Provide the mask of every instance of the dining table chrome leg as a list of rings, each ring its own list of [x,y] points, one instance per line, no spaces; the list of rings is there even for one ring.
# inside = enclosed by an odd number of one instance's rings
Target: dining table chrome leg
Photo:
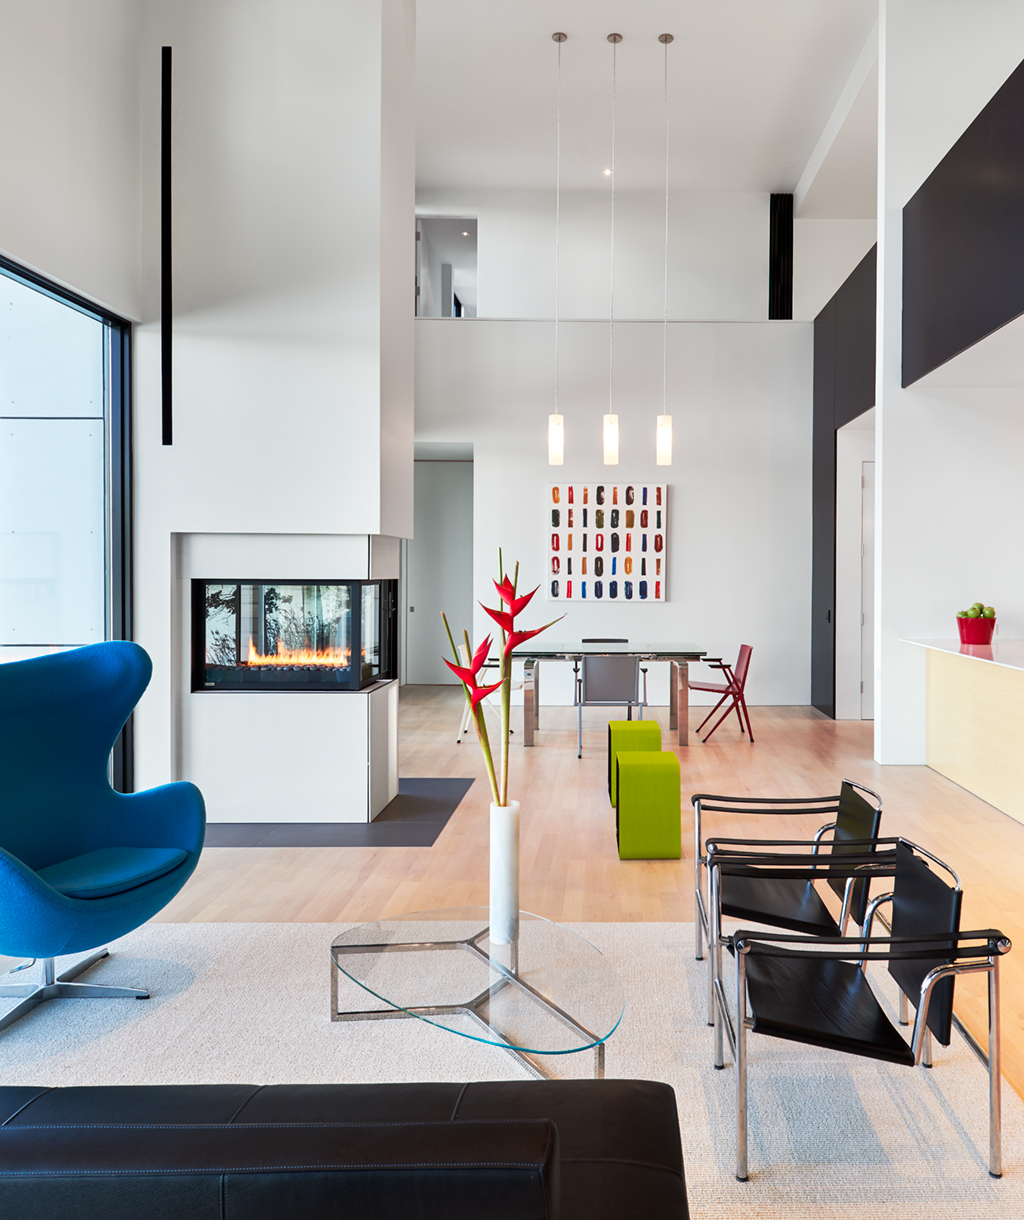
[[[688,672],[688,661],[682,660],[675,663],[676,681],[674,696],[678,734],[678,746],[683,747],[689,747]]]
[[[537,694],[538,664],[533,658],[529,658],[524,662],[523,705],[523,720],[524,746],[529,747],[534,746],[534,731],[538,721]]]

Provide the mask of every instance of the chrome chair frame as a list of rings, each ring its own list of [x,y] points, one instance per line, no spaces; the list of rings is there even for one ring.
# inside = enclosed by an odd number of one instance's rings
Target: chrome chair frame
[[[755,1024],[747,1014],[746,957],[756,945],[787,945],[819,960],[857,962],[866,975],[868,962],[921,959],[921,944],[933,940],[945,947],[954,942],[953,956],[962,959],[931,969],[921,983],[910,1046],[915,1066],[931,1067],[931,1035],[927,1024],[929,1007],[935,987],[945,979],[980,972],[988,975],[988,1049],[987,1054],[953,1012],[952,1024],[989,1074],[989,1175],[1001,1177],[1001,1044],[999,958],[1010,950],[1012,942],[996,929],[879,939],[869,935],[880,907],[894,898],[892,893],[878,895],[869,905],[863,936],[815,937],[775,934],[742,929],[720,943],[730,945],[736,957],[736,1018],[735,1023],[719,980],[716,990],[716,1067],[723,1067],[721,1048],[722,1033],[728,1039],[736,1068],[736,1178],[742,1182],[748,1179],[747,1105],[747,1033]],[[962,891],[956,872],[932,853],[907,840],[902,840],[917,853],[938,865],[953,878],[955,891]],[[900,990],[899,1024],[907,1024],[907,996]],[[983,941],[984,945],[963,948],[964,942]],[[880,861],[872,861],[868,867],[881,872]],[[720,865],[712,863],[712,878],[716,878]],[[895,843],[901,840],[876,840],[877,843]],[[847,861],[853,871],[863,867]]]
[[[839,813],[840,794],[814,798],[733,797],[702,793],[696,793],[690,798],[694,809],[694,890],[695,912],[695,960],[703,960],[703,945],[705,938],[711,945],[709,905],[704,896],[702,869],[707,869],[707,859],[703,834],[703,814],[709,813],[741,814],[767,816],[805,816],[813,814],[824,816]],[[882,808],[882,798],[878,793],[852,780],[843,781],[868,798],[872,798],[877,802],[876,809],[880,814]],[[820,844],[828,832],[836,829],[836,821],[830,821],[820,826],[809,842]]]
[[[708,842],[711,932],[709,938],[709,977],[708,1024],[714,1028],[714,1067],[720,1070],[724,1067],[724,1035],[728,1035],[731,1047],[735,1053],[735,1042],[731,1032],[732,1020],[722,979],[723,949],[731,945],[733,937],[723,936],[721,929],[721,870],[724,863],[735,863],[737,855],[749,864],[784,865],[805,876],[814,874],[821,854],[821,840],[759,840],[746,842],[721,839]],[[828,866],[833,872],[841,869],[850,873],[846,880],[839,927],[845,938],[854,883],[866,875],[893,877],[895,860],[894,853],[878,853],[878,845],[898,842],[891,840],[844,841],[843,847],[862,846],[865,852],[855,857],[846,854],[834,865],[830,858]],[[827,939],[804,934],[792,936],[796,942],[808,945],[816,944]],[[783,854],[765,851],[766,847],[790,849]],[[809,847],[812,851],[798,856],[793,849]],[[722,847],[733,855],[731,861],[719,854]],[[739,854],[736,849],[742,847],[751,848]]]

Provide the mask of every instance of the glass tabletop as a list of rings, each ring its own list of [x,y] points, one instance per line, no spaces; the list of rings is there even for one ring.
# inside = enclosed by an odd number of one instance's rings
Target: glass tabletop
[[[674,642],[664,643],[636,642],[618,643],[595,643],[546,641],[541,637],[514,650],[513,657],[518,660],[528,659],[563,658],[587,655],[623,655],[670,659],[675,658],[698,659],[708,651],[695,644]]]
[[[509,945],[492,945],[488,936],[489,910],[484,906],[416,912],[361,925],[340,934],[331,945],[332,958],[340,973],[398,1013],[408,1014],[469,1039],[534,1054],[564,1054],[590,1049],[604,1042],[618,1026],[625,1006],[619,977],[596,947],[565,927],[524,911],[520,915],[520,935],[516,954]],[[360,994],[339,994],[336,1019],[365,1019],[367,1012],[343,1012]]]

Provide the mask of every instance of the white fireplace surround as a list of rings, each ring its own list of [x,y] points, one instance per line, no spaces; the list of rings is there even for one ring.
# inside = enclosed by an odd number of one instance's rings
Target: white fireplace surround
[[[192,579],[286,581],[397,578],[399,574],[399,540],[385,536],[179,533],[173,537],[173,767],[175,778],[192,780],[204,793],[210,822],[370,822],[398,793],[397,715],[398,681],[381,682],[360,692],[190,692],[190,589]]]

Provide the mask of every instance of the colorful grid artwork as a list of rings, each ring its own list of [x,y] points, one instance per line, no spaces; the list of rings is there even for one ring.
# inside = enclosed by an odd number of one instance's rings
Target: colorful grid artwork
[[[548,601],[666,602],[667,528],[667,485],[581,483],[549,485],[546,504],[547,560],[546,584]]]

